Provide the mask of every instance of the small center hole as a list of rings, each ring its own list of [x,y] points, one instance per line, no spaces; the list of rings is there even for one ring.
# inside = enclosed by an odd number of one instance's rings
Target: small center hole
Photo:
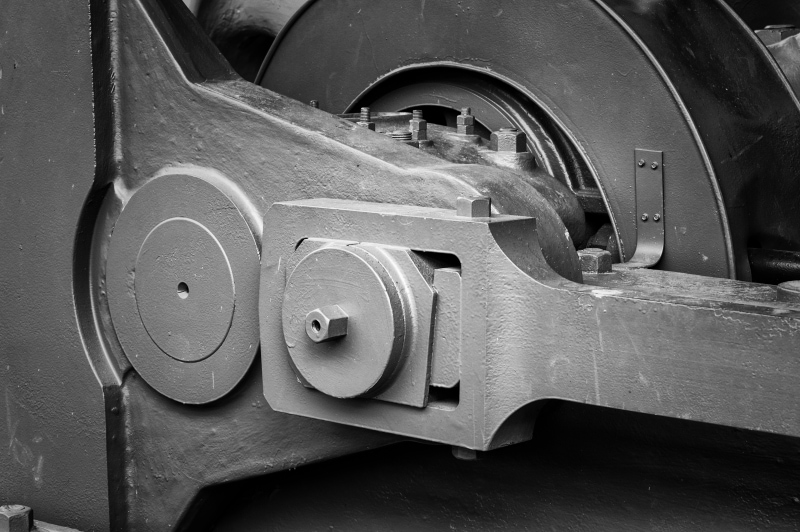
[[[313,320],[311,325],[313,330],[318,333],[320,331],[321,327],[321,325],[319,321],[315,319],[316,320]]]
[[[177,288],[177,292],[178,296],[182,299],[186,299],[188,297],[189,293],[189,289],[188,285],[184,282],[180,282]]]

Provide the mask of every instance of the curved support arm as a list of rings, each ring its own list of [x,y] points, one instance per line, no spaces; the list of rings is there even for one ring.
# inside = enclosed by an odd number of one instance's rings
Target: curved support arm
[[[476,449],[488,449],[519,441],[531,435],[527,405],[554,398],[791,435],[800,435],[800,397],[795,393],[800,383],[800,306],[776,302],[774,289],[760,285],[681,274],[643,270],[619,270],[611,274],[588,276],[584,285],[562,279],[547,266],[539,248],[533,219],[520,217],[462,218],[448,210],[334,200],[308,200],[274,204],[265,217],[265,226],[276,228],[263,242],[260,315],[265,397],[275,410]],[[308,238],[377,243],[427,253],[445,253],[458,257],[461,272],[458,405],[438,403],[432,395],[424,408],[415,408],[373,399],[334,399],[300,384],[290,364],[279,323],[288,265],[299,241]]]

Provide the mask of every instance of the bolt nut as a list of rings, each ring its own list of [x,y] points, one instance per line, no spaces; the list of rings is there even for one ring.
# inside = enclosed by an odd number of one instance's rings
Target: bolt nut
[[[5,532],[30,532],[33,528],[34,522],[32,509],[28,507],[20,505],[5,505],[0,507],[0,531]]]
[[[513,128],[504,128],[492,133],[490,139],[490,149],[495,151],[502,152],[523,153],[527,151],[527,141],[525,133]]]
[[[348,323],[349,318],[342,308],[337,305],[332,305],[312,310],[306,317],[306,333],[313,342],[319,343],[342,337],[347,335]]]
[[[474,197],[458,197],[457,202],[457,216],[475,218],[486,218],[491,217],[491,198],[484,196],[476,196]]]
[[[474,117],[471,113],[471,109],[468,107],[462,109],[462,113],[457,116],[457,133],[463,135],[470,135],[474,134]]]
[[[602,249],[591,248],[579,250],[578,254],[582,272],[593,273],[608,273],[612,271],[612,256],[610,252]]]
[[[427,121],[423,117],[421,110],[413,110],[412,118],[410,121],[410,129],[412,136],[412,140],[417,141],[423,141],[427,140]]]

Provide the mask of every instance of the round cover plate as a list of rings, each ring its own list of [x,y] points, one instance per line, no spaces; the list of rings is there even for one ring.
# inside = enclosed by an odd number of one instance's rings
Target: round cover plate
[[[235,299],[232,273],[225,253],[209,230],[192,219],[172,218],[161,223],[152,230],[143,243],[138,255],[135,271],[135,294],[140,317],[150,337],[167,355],[184,362],[196,362],[213,354],[226,338],[233,318]]]
[[[219,188],[199,178],[178,174],[157,177],[136,191],[124,208],[114,227],[108,253],[106,276],[109,307],[115,331],[128,359],[147,383],[164,395],[180,402],[194,404],[208,403],[225,395],[240,381],[250,366],[258,349],[258,312],[259,254],[253,234],[236,205]]]
[[[374,395],[393,373],[402,350],[404,338],[404,318],[402,304],[390,276],[376,259],[362,250],[352,247],[331,246],[322,248],[312,252],[302,259],[291,273],[286,285],[283,308],[283,327],[285,339],[294,368],[309,385],[330,396],[344,398]],[[337,304],[348,316],[347,336],[320,343],[312,342],[306,331],[306,317],[311,310]]]

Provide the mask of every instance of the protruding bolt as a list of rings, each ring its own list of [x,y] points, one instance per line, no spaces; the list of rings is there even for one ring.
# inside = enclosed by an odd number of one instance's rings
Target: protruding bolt
[[[371,119],[371,113],[369,107],[362,107],[360,113],[360,118],[356,125],[366,128],[373,131],[375,130],[375,123],[370,121]]]
[[[637,163],[639,167],[644,167],[646,165],[646,161],[644,159],[640,159]]]
[[[659,165],[657,162],[654,162],[650,164],[651,169],[656,170],[658,169]]]
[[[660,221],[661,217],[659,213],[657,213],[653,215],[653,220],[656,222]]]
[[[473,197],[458,197],[457,202],[457,216],[475,218],[484,218],[491,217],[491,198],[484,196],[475,196]]]
[[[0,507],[0,532],[30,532],[33,528],[34,522],[32,509],[28,507],[20,505],[5,505]]]
[[[777,300],[780,302],[795,303],[800,304],[800,281],[796,280],[794,281],[790,281],[779,284],[777,288]]]
[[[527,149],[527,141],[525,133],[515,128],[502,128],[490,135],[490,149],[496,151],[501,152],[524,153]]]
[[[461,135],[474,135],[474,117],[471,113],[471,108],[466,107],[461,109],[461,113],[457,117],[457,133]]]
[[[345,336],[347,333],[349,317],[339,305],[332,305],[312,310],[306,317],[306,330],[307,334],[312,341],[316,343],[320,343]]]
[[[310,100],[309,105],[314,108],[319,109],[319,101],[317,100]]]
[[[607,273],[612,271],[612,256],[610,252],[602,249],[594,248],[586,248],[588,249],[579,250],[578,254],[582,272],[593,273]]]
[[[477,451],[463,447],[457,446],[452,446],[452,453],[455,458],[459,460],[470,461],[477,460],[478,456]]]
[[[647,213],[643,213],[641,216],[641,220],[644,222],[647,222],[649,218],[648,214]]]
[[[413,141],[427,141],[427,121],[423,119],[423,114],[422,110],[413,110],[412,114],[412,118],[410,121],[410,129]]]

